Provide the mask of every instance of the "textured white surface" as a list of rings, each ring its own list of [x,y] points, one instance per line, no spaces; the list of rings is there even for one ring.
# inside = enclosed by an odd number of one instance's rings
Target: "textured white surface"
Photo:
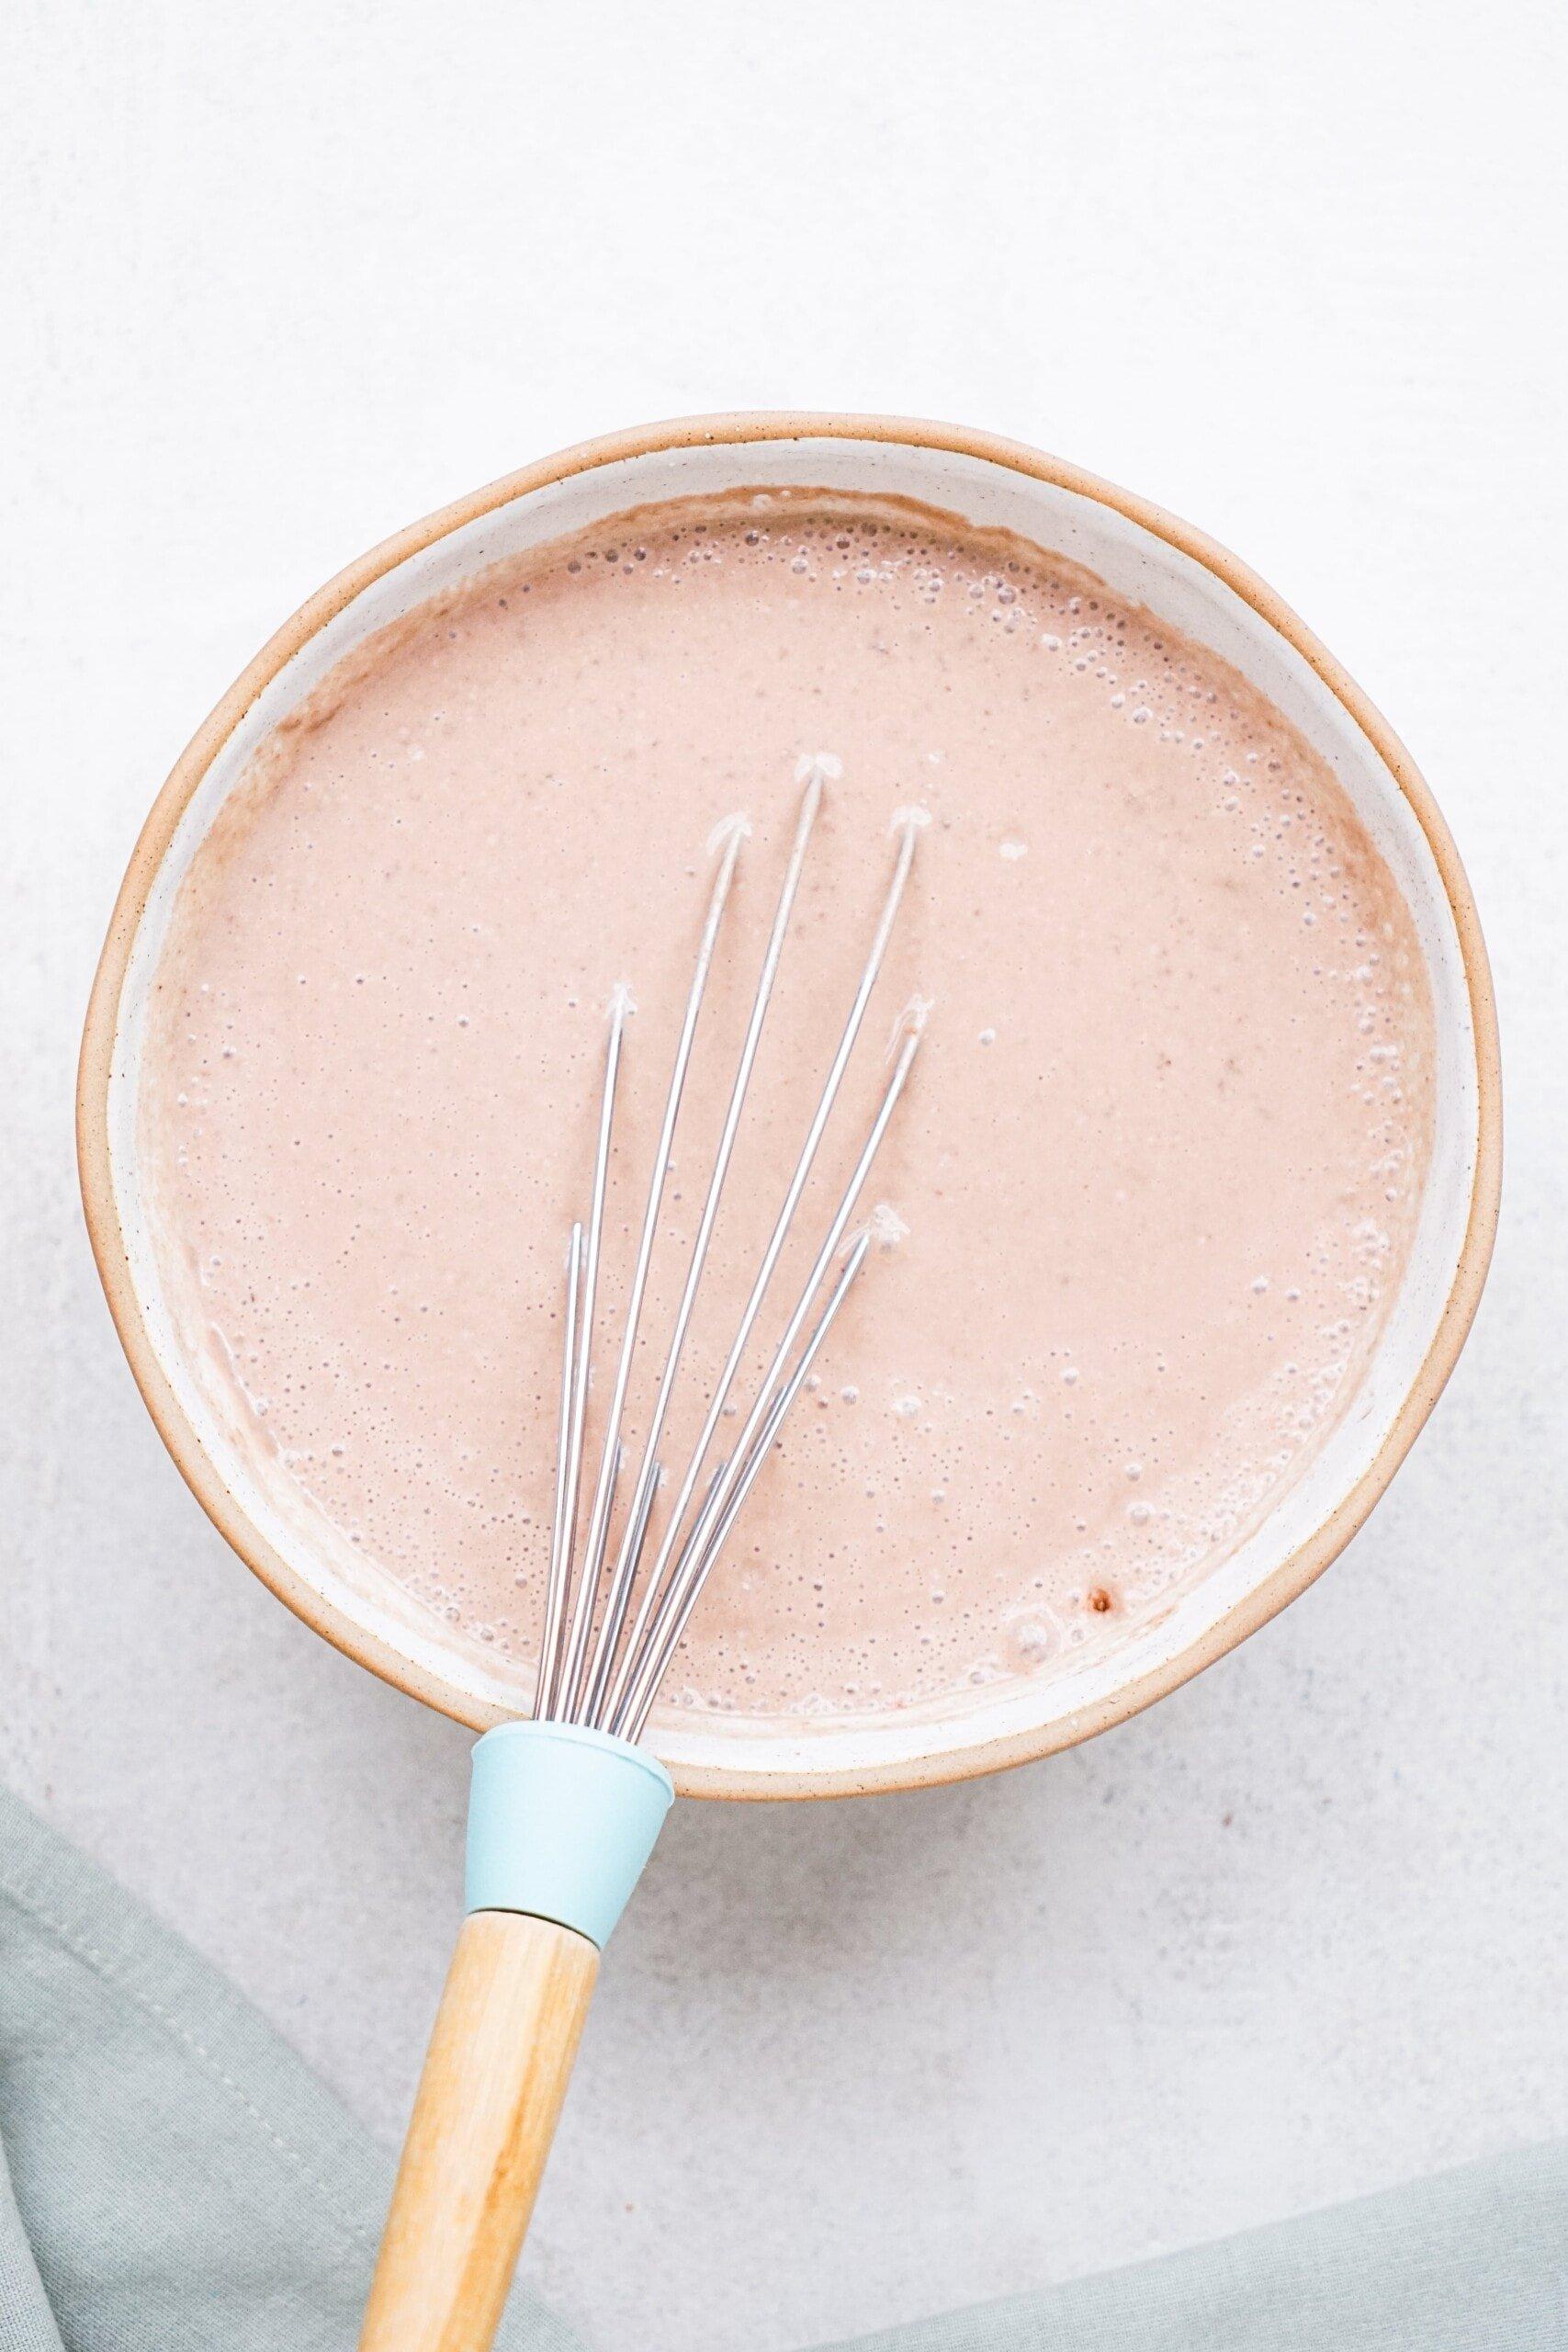
[[[605,2352],[765,2351],[1145,2254],[1568,2127],[1563,2014],[1564,1242],[1563,343],[1552,169],[1565,62],[1553,10],[1502,0],[1486,27],[1456,5],[967,12],[905,0],[738,13],[727,7],[93,7],[52,0],[19,13],[0,194],[15,285],[6,434],[4,976],[8,1065],[0,1194],[5,1364],[1,1770],[239,1979],[384,2136],[400,2125],[454,1922],[467,1739],[321,1648],[236,1566],[165,1461],[118,1356],[82,1238],[70,1150],[71,1065],[93,958],[136,826],[179,744],[266,631],[341,560],[418,512],[551,446],[649,414],[793,402],[946,413],[1019,433],[1160,498],[1249,557],[1326,638],[1412,743],[1461,842],[1497,966],[1507,1069],[1510,1162],[1498,1262],[1474,1339],[1429,1430],[1373,1522],[1328,1578],[1226,1664],[1099,1745],[995,1783],[856,1806],[679,1810],[616,1944],[527,2260]]]

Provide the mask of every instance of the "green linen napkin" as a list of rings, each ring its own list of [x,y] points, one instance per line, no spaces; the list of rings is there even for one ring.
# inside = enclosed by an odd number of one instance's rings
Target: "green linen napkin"
[[[12,1797],[0,1791],[0,2352],[352,2352],[393,2168],[303,2064],[220,1976]],[[1568,2352],[1568,2150],[1553,2144],[1174,2256],[862,2339],[855,2352]],[[582,2352],[574,2332],[518,2289],[501,2339],[508,2352]]]
[[[26,1808],[0,1790],[0,2138],[10,2177],[0,2185],[0,2352],[352,2352],[391,2186],[393,2164],[253,2007],[213,1969]],[[500,2339],[506,2352],[581,2352],[581,2338],[519,2287]]]

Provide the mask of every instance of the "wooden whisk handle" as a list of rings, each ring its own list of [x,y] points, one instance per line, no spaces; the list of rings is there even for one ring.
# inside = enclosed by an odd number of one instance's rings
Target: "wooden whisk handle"
[[[497,2328],[561,2109],[598,1968],[599,1951],[584,1935],[547,1920],[502,1910],[478,1910],[466,1917],[448,1973],[412,2112],[360,2340],[360,2352],[487,2352]]]

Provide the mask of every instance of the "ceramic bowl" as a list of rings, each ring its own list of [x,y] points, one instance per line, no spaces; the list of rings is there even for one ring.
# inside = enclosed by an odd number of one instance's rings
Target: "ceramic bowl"
[[[525,1697],[497,1668],[444,1645],[438,1626],[345,1580],[271,1504],[206,1402],[161,1295],[135,1145],[139,1065],[150,984],[176,891],[197,845],[258,743],[361,639],[500,558],[653,501],[745,487],[809,486],[902,496],[1011,531],[1077,561],[1234,664],[1293,722],[1331,765],[1407,899],[1429,975],[1437,1022],[1436,1143],[1415,1247],[1382,1338],[1347,1412],[1301,1477],[1247,1541],[1156,1623],[1083,1663],[874,1722],[770,1724],[673,1713],[655,1717],[650,1737],[684,1792],[731,1796],[798,1796],[905,1787],[982,1772],[1063,1747],[1132,1714],[1228,1650],[1309,1584],[1360,1525],[1404,1456],[1456,1360],[1484,1280],[1497,1208],[1500,1121],[1495,1013],[1485,954],[1470,891],[1441,816],[1403,748],[1338,663],[1254,573],[1201,535],[1145,502],[1030,448],[956,427],[864,416],[752,414],[665,423],[578,447],[491,485],[388,540],[313,596],[259,653],[195,737],[152,808],[118,899],[90,1006],[79,1079],[79,1144],[87,1220],[114,1317],[150,1410],[188,1484],[233,1547],[293,1610],[345,1652],[422,1699],[477,1727],[520,1711]]]

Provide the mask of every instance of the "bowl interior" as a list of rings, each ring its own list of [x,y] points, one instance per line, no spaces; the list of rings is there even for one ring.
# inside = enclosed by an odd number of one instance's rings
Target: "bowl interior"
[[[1415,1250],[1380,1347],[1347,1414],[1302,1476],[1247,1541],[1156,1623],[1084,1666],[854,1727],[656,1716],[652,1740],[685,1789],[792,1794],[951,1777],[1058,1746],[1113,1720],[1214,1656],[1314,1574],[1369,1506],[1401,1448],[1390,1442],[1428,1371],[1472,1226],[1482,1104],[1472,983],[1455,910],[1456,867],[1445,876],[1425,817],[1367,729],[1259,587],[1162,518],[1025,454],[824,429],[712,438],[690,426],[673,437],[513,489],[375,568],[345,602],[327,598],[255,696],[198,774],[149,876],[118,989],[107,1093],[107,1176],[141,1338],[166,1387],[164,1432],[188,1472],[195,1452],[222,1490],[224,1531],[292,1604],[369,1663],[476,1725],[516,1711],[516,1692],[388,1594],[354,1582],[280,1514],[226,1435],[183,1353],[161,1294],[135,1148],[137,1082],[148,995],[175,894],[198,843],[260,741],[338,661],[372,632],[500,558],[649,502],[741,487],[802,485],[901,495],[1014,532],[1079,562],[1235,665],[1294,723],[1332,766],[1408,900],[1429,971],[1438,1037],[1435,1149]]]

